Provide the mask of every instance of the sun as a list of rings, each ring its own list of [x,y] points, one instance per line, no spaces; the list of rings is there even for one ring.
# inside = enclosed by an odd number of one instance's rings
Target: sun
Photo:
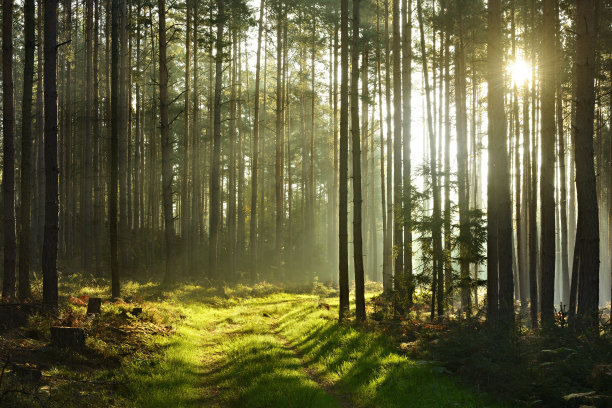
[[[524,59],[518,58],[507,66],[507,70],[511,78],[513,85],[521,86],[526,84],[529,80],[531,75],[531,67]]]

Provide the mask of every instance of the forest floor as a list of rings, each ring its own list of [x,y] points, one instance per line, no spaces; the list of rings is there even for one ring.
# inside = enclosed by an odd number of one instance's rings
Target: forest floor
[[[102,315],[90,322],[84,317],[85,307],[78,300],[106,293],[106,285],[82,287],[77,280],[65,283],[62,289],[67,307],[62,324],[67,324],[66,317],[70,315],[73,323],[87,328],[87,353],[57,352],[50,349],[39,319],[36,323],[40,332],[32,337],[25,327],[9,335],[0,333],[0,339],[20,353],[21,363],[42,369],[42,379],[38,384],[11,389],[10,366],[3,384],[0,377],[0,406],[179,407],[497,407],[510,405],[495,402],[491,397],[462,385],[441,365],[409,358],[391,337],[376,330],[353,323],[339,323],[337,319],[337,296],[325,290],[291,293],[270,285],[212,288],[185,284],[163,287],[154,283],[124,285],[125,301],[103,304]],[[142,316],[132,316],[129,311],[134,304],[144,307]],[[108,338],[115,332],[120,334],[119,340]]]

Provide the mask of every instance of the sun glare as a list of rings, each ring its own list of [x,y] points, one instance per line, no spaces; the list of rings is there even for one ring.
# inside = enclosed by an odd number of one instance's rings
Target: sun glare
[[[531,68],[529,64],[524,60],[518,57],[515,61],[508,65],[507,69],[510,75],[513,85],[521,86],[525,84],[529,81],[531,74]]]

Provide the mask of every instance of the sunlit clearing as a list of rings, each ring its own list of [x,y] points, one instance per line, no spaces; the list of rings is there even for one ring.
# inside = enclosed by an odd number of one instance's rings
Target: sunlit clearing
[[[531,66],[524,60],[518,57],[516,60],[508,65],[507,69],[511,77],[513,85],[521,86],[526,84],[529,80],[531,73]]]

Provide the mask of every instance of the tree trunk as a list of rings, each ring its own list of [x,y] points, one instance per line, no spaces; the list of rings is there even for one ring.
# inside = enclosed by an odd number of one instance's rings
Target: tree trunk
[[[340,321],[348,316],[349,308],[349,288],[348,265],[348,242],[347,229],[348,207],[347,203],[348,193],[347,187],[348,165],[348,106],[349,102],[348,97],[348,70],[349,66],[348,51],[349,46],[348,23],[348,0],[341,0],[341,79],[340,100],[341,104],[340,115],[340,139],[339,162],[339,277],[340,296],[339,315]]]
[[[593,144],[594,94],[594,78],[595,20],[595,0],[579,0],[577,4],[576,17],[576,27],[577,35],[575,68],[576,72],[576,120],[575,137],[576,183],[578,206],[578,231],[576,237],[580,263],[578,271],[578,306],[577,313],[581,320],[580,324],[596,330],[598,326],[599,282],[599,263],[600,259],[599,236],[599,227]]]
[[[257,205],[258,183],[259,133],[260,111],[260,105],[259,101],[260,97],[261,59],[261,45],[263,33],[264,16],[265,0],[262,0],[260,5],[257,46],[256,69],[254,101],[253,145],[251,173],[251,195],[250,222],[249,249],[251,257],[251,279],[253,282],[257,281],[257,267],[258,263],[257,250],[258,252],[257,241],[258,228],[257,221]]]
[[[276,258],[275,260],[277,267],[281,267],[282,259],[281,253],[282,247],[283,205],[283,152],[284,148],[283,133],[283,90],[282,71],[283,63],[282,52],[283,48],[282,43],[282,7],[280,4],[277,8],[277,65],[276,69],[277,73],[276,78],[276,126],[275,133],[276,137],[275,142],[275,244]]]
[[[43,303],[53,308],[57,308],[58,296],[57,254],[58,234],[58,173],[57,140],[57,84],[56,80],[57,48],[57,0],[45,0],[44,5],[44,93],[45,127],[44,138],[45,142],[45,228],[42,255],[43,281]],[[3,97],[8,100],[6,92]]]
[[[402,26],[402,94],[403,116],[403,127],[402,131],[403,141],[403,194],[404,204],[403,208],[404,230],[403,245],[404,243],[403,258],[403,280],[405,285],[405,294],[404,298],[408,308],[412,307],[414,290],[412,257],[413,253],[412,244],[412,178],[411,155],[411,134],[412,106],[411,102],[412,84],[412,0],[403,0]]]
[[[355,280],[355,287],[356,319],[359,321],[365,321],[364,273],[362,241],[362,197],[361,174],[361,152],[359,114],[359,65],[360,41],[359,36],[360,14],[360,0],[353,0],[352,38],[351,55],[351,122],[352,144],[353,188],[353,229]]]
[[[456,27],[458,31],[455,47],[455,96],[457,136],[457,166],[459,221],[459,234],[461,306],[463,312],[469,315],[471,308],[469,266],[469,250],[468,246],[471,241],[469,221],[469,201],[467,143],[467,119],[465,71],[465,55],[463,37],[463,18],[461,6],[458,6]]]
[[[190,134],[190,100],[191,92],[190,88],[191,74],[191,61],[190,57],[191,43],[191,1],[187,0],[185,5],[186,11],[185,54],[185,83],[184,106],[184,124],[183,147],[181,206],[181,222],[182,254],[185,271],[189,268],[189,251],[191,238],[189,232],[191,219],[189,195],[189,173],[191,148],[189,144]]]
[[[561,73],[563,62],[563,51],[561,43],[561,37],[559,15],[559,8],[558,4],[555,16],[556,54],[556,109],[558,153],[560,180],[560,193],[561,229],[561,277],[562,283],[561,288],[561,303],[568,306],[570,286],[569,263],[567,200],[567,183],[566,160],[566,141],[564,128],[563,111],[563,97],[561,85]]]
[[[117,217],[118,169],[118,144],[119,122],[119,55],[119,35],[118,31],[119,19],[119,0],[112,0],[111,49],[111,100],[110,104],[111,110],[110,166],[109,207],[110,246],[111,284],[113,298],[120,298],[120,293],[118,250]]]
[[[15,177],[14,110],[13,55],[13,1],[4,0],[3,4],[2,21],[2,40],[3,56],[2,60],[3,106],[3,166],[2,185],[3,217],[4,267],[2,300],[6,302],[13,302],[15,298],[15,285],[16,281],[15,272],[16,257],[15,214]]]
[[[215,62],[215,80],[213,110],[213,137],[212,141],[213,147],[210,187],[209,246],[209,259],[210,273],[216,277],[221,275],[217,270],[217,253],[218,237],[220,218],[220,163],[221,145],[220,114],[222,86],[222,73],[223,53],[224,39],[223,41],[224,17],[224,0],[217,0],[217,13],[216,34],[215,45],[216,49]]]
[[[488,320],[493,323],[501,323],[503,327],[510,328],[514,319],[513,304],[512,240],[511,209],[508,170],[508,159],[504,105],[504,96],[503,67],[501,62],[503,58],[503,46],[501,28],[501,5],[499,0],[490,0],[488,4],[488,31],[487,35],[488,51],[487,58],[488,62],[487,79],[488,84],[489,154],[488,210],[489,214],[487,251],[488,249]]]
[[[393,221],[394,271],[398,288],[402,292],[401,288],[406,284],[403,274],[403,224],[402,169],[402,91],[401,82],[402,78],[401,65],[400,6],[400,0],[393,0],[392,21],[392,28],[393,32],[392,43],[392,47],[393,91],[393,182],[394,186],[393,191]]]
[[[30,297],[30,281],[29,276],[30,262],[30,218],[31,200],[32,172],[32,104],[35,42],[35,5],[34,0],[25,0],[24,5],[24,43],[25,47],[23,85],[22,116],[21,166],[20,189],[19,234],[19,298],[23,301]]]
[[[166,31],[165,18],[166,20],[165,0],[158,0],[159,24],[159,61],[160,115],[162,159],[162,192],[166,254],[166,264],[164,280],[167,282],[173,278],[170,276],[174,241],[173,190],[172,190],[173,178],[171,164],[172,145],[169,134],[168,108],[169,104],[168,99],[168,72],[166,52],[167,48]]]
[[[425,46],[425,39],[423,21],[422,4],[422,0],[417,0],[417,8],[419,24],[421,56],[424,75],[427,118],[427,127],[430,139],[429,145],[430,149],[430,171],[433,201],[432,228],[433,254],[433,277],[441,276],[442,260],[441,225],[440,223],[441,215],[441,202],[437,171],[437,147],[433,124],[433,120],[431,108],[431,91],[429,81],[429,76],[427,70],[427,56]],[[432,293],[436,291],[435,283],[432,287]],[[431,317],[433,318],[434,311],[432,306]],[[436,295],[440,296],[443,294],[439,293]]]
[[[93,99],[92,85],[93,57],[92,37],[93,25],[93,2],[89,0],[86,4],[85,29],[85,105],[85,129],[83,155],[83,178],[81,196],[82,207],[81,210],[81,242],[82,266],[85,271],[91,265],[91,244],[92,236],[91,232],[92,214],[92,136],[93,131],[92,120],[93,109],[92,111]]]
[[[555,63],[554,59],[555,37],[554,12],[554,0],[544,0],[543,5],[542,65],[541,80],[542,91],[541,102],[542,106],[541,115],[541,149],[540,188],[541,256],[540,260],[541,270],[541,280],[540,285],[541,293],[540,308],[542,326],[551,327],[554,322],[554,288],[555,266],[555,215],[554,184],[555,144],[554,95],[554,73]]]
[[[236,234],[236,133],[236,98],[237,56],[237,50],[236,29],[229,33],[232,45],[231,52],[230,66],[229,123],[229,143],[228,188],[227,218],[228,238],[227,247],[228,249],[228,254],[229,276],[234,277],[236,271],[235,262]]]

